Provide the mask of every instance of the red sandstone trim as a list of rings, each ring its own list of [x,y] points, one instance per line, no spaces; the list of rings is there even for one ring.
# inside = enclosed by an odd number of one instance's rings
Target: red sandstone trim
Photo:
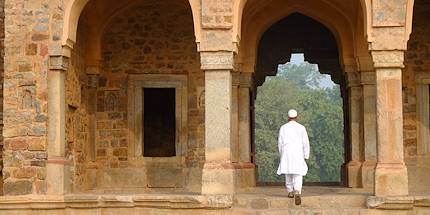
[[[255,169],[255,164],[251,163],[205,163],[204,165],[204,169]]]
[[[52,158],[48,158],[47,163],[51,164],[66,165],[70,165],[70,161],[62,157],[54,157]]]
[[[406,168],[406,167],[405,163],[401,162],[378,162],[376,165],[376,169],[401,169]]]

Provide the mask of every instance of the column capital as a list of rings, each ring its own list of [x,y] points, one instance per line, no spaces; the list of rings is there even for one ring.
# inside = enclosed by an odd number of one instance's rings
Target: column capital
[[[97,86],[99,78],[99,74],[88,74],[87,83],[88,87],[95,88],[97,88]]]
[[[415,81],[417,84],[421,84],[422,86],[422,84],[426,85],[430,84],[430,74],[423,72],[419,72],[415,74]]]
[[[240,85],[240,73],[238,72],[232,72],[232,86],[239,87]]]
[[[404,51],[394,50],[390,51],[371,51],[371,53],[375,69],[382,68],[403,68],[404,66],[403,61],[404,63]]]
[[[357,87],[361,86],[360,83],[360,74],[356,72],[346,72],[345,74],[347,85],[348,88],[353,87]]]
[[[376,83],[376,76],[375,71],[362,71],[360,72],[361,76],[361,84],[364,85],[375,85]]]
[[[234,62],[234,53],[229,51],[218,51],[216,52],[200,52],[201,64],[201,69],[205,71],[214,71],[225,70],[229,70],[231,71],[235,69]]]
[[[91,75],[96,75],[100,74],[101,68],[101,60],[96,59],[94,60],[88,60],[86,63],[86,74]]]
[[[69,61],[73,47],[74,43],[68,43],[64,45],[54,44],[50,44],[49,47],[49,68],[50,70],[63,71],[67,71],[67,70],[69,66]]]
[[[67,70],[69,66],[69,58],[65,56],[61,56],[61,55],[59,56],[50,56],[49,61],[49,69],[53,71],[63,71],[63,72],[67,71]]]
[[[240,84],[239,87],[246,88],[250,88],[252,87],[254,83],[253,74],[251,73],[242,73],[244,72],[240,73],[239,80]]]

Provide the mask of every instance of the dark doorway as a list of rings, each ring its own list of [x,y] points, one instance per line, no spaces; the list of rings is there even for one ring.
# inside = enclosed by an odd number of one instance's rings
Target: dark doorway
[[[176,142],[176,102],[175,88],[144,88],[144,112],[143,116],[144,120],[144,142],[143,153],[145,157],[169,157],[176,156],[175,142]]]

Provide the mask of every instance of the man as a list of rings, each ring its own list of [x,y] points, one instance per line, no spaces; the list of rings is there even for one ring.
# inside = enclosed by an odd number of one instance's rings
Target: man
[[[310,149],[308,136],[305,127],[297,122],[297,111],[293,109],[288,111],[288,123],[284,124],[280,129],[278,141],[278,147],[280,155],[280,161],[277,173],[278,175],[285,174],[286,178],[286,182],[285,182],[289,198],[294,198],[296,206],[301,204],[301,195],[303,176],[307,174],[308,168],[305,160],[309,159],[309,153]]]

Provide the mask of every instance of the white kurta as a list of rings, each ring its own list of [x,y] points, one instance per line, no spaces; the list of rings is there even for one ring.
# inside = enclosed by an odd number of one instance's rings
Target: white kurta
[[[278,147],[280,155],[280,161],[279,166],[277,172],[278,175],[285,174],[291,174],[306,175],[308,170],[307,163],[306,165],[305,159],[309,159],[309,153],[310,149],[308,136],[305,127],[295,121],[290,121],[282,126],[280,129],[278,141]]]

